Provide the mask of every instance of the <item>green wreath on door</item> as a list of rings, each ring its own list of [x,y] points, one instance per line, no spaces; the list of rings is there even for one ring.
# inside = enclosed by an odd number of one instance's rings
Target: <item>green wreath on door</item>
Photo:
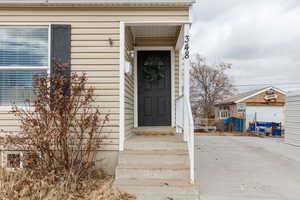
[[[149,56],[144,63],[143,71],[144,75],[144,79],[148,81],[154,81],[163,79],[165,76],[165,64],[162,57],[154,56]]]

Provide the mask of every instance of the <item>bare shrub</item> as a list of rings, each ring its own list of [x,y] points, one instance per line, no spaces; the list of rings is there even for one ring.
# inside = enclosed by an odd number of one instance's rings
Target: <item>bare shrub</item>
[[[101,148],[102,129],[108,120],[108,115],[102,114],[99,107],[95,105],[94,90],[87,85],[87,78],[85,74],[81,75],[73,73],[68,77],[64,76],[65,72],[64,66],[60,64],[56,64],[56,71],[52,73],[51,78],[47,75],[36,77],[36,86],[34,92],[36,97],[34,102],[26,101],[26,107],[13,106],[12,111],[20,122],[21,132],[7,137],[6,140],[6,148],[12,148],[23,152],[22,161],[27,169],[21,171],[28,176],[23,178],[19,181],[30,183],[33,187],[37,184],[41,186],[45,183],[52,185],[56,182],[67,191],[78,191],[82,186],[81,182],[90,178],[94,172],[97,150]],[[12,195],[15,191],[7,189],[6,192]],[[14,176],[18,176],[19,172],[14,172]],[[9,199],[14,199],[8,194]],[[40,198],[30,198],[33,199],[42,199]]]

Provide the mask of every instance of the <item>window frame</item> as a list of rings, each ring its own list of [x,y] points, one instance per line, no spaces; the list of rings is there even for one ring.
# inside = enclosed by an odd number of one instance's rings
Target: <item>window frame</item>
[[[40,27],[47,28],[48,30],[48,66],[40,66],[36,67],[30,66],[10,67],[0,66],[0,70],[25,70],[46,70],[48,75],[48,77],[51,73],[51,24],[0,24],[0,27],[14,27],[23,28],[21,27],[32,28]],[[12,107],[13,106],[0,106],[0,112],[6,112],[11,111]],[[23,106],[18,106],[18,107],[26,109],[30,108],[30,106],[26,106],[21,105]]]
[[[6,164],[5,168],[8,169],[16,170],[17,169],[23,169],[23,161],[22,163],[23,154],[22,152],[18,152],[15,151],[11,152],[7,152],[6,155]],[[9,155],[18,155],[19,157],[19,165],[18,167],[14,167],[8,166],[10,161],[9,160]]]
[[[227,119],[229,116],[229,110],[223,109],[222,108],[219,112],[219,119],[224,120],[222,119]]]

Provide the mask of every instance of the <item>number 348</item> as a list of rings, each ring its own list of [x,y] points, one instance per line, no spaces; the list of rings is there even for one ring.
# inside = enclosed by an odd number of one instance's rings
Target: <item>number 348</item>
[[[189,44],[190,38],[189,34],[188,36],[187,34],[185,37],[184,44],[185,42],[184,47],[185,53],[184,51],[185,56],[184,57],[185,59],[189,59],[190,55],[190,50],[189,52],[190,48]]]

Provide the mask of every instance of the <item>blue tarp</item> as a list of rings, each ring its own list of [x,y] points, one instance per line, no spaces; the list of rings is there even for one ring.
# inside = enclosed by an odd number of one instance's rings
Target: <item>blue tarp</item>
[[[233,125],[234,132],[235,131],[243,132],[244,130],[244,124],[245,120],[243,119],[238,118],[234,117],[229,117],[231,118],[228,118],[224,120],[224,124],[228,125],[231,124]]]
[[[280,127],[280,123],[270,122],[256,122],[256,126],[269,127]]]
[[[271,130],[273,136],[281,136],[282,134],[282,130],[281,123],[269,122],[263,122],[259,121],[261,122],[249,123],[249,130],[253,132],[266,133],[267,130]]]

